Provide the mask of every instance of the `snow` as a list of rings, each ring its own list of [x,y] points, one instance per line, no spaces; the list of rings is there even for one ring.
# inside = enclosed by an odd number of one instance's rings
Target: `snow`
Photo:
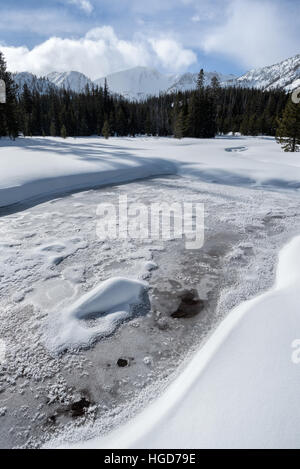
[[[198,351],[165,393],[125,426],[119,428],[107,436],[83,442],[74,446],[84,448],[270,448],[297,448],[299,444],[300,419],[299,398],[300,387],[299,369],[292,361],[292,346],[300,329],[299,312],[300,290],[300,236],[293,239],[280,253],[275,286],[265,293],[236,307],[221,324],[203,348]]]
[[[90,79],[83,74],[79,72],[75,71],[71,71],[69,72],[52,72],[47,75],[46,78],[48,80],[56,86],[62,88],[69,89],[76,92],[84,92],[87,86],[92,87],[93,83]]]
[[[0,364],[4,362],[5,361],[6,345],[4,340],[2,339],[0,339]]]
[[[133,67],[135,68],[114,73],[102,78],[97,79],[94,83],[103,87],[106,79],[111,92],[123,95],[125,97],[132,100],[140,100],[145,99],[149,96],[159,96],[160,93],[166,93],[191,90],[196,88],[197,84],[198,73],[188,73],[172,75],[166,75],[154,69],[146,67]],[[204,77],[205,84],[210,85],[212,77],[218,77],[221,83],[225,82],[230,79],[234,79],[234,75],[223,75],[216,72],[205,72]]]
[[[133,305],[140,304],[143,302],[142,295],[148,285],[144,282],[118,277],[106,280],[89,292],[80,298],[73,304],[64,310],[51,315],[47,326],[46,339],[47,346],[52,352],[57,353],[67,350],[78,349],[89,346],[96,338],[105,337],[113,333],[120,323],[128,319],[134,315]]]
[[[277,88],[285,89],[287,91],[292,91],[299,86],[300,70],[300,55],[298,54],[279,63],[269,66],[252,70],[235,80],[229,81],[228,84],[239,85],[245,87],[262,88],[260,89],[269,90]]]
[[[171,86],[175,79],[175,76],[169,75],[165,75],[154,69],[143,67],[136,67],[131,69],[114,73],[102,78],[95,80],[95,84],[103,87],[106,79],[110,91],[114,93],[121,94],[125,97],[131,99],[146,99],[148,95],[159,95],[160,92],[164,92]]]
[[[21,94],[23,91],[23,87],[25,83],[32,92],[38,92],[41,94],[46,94],[50,92],[55,88],[54,84],[46,78],[37,78],[34,74],[27,72],[22,72],[13,74],[13,81],[17,84],[18,88],[18,94]]]
[[[285,154],[273,138],[261,137],[226,137],[209,140],[184,139],[180,141],[170,138],[113,138],[106,140],[99,138],[71,138],[70,139],[50,138],[20,138],[14,142],[4,139],[0,140],[0,207],[2,207],[30,199],[64,193],[69,191],[129,181],[154,176],[177,173],[196,177],[209,182],[219,182],[224,184],[300,188],[300,161],[297,154]]]
[[[101,348],[80,351],[95,360],[100,349],[111,352],[118,346],[116,360],[127,350],[128,356],[137,358],[138,375],[133,366],[128,367],[134,386],[142,388],[148,380],[159,381],[158,346],[167,354],[172,346],[178,352],[177,336],[181,336],[180,347],[195,344],[193,334],[206,336],[212,329],[211,316],[222,310],[222,318],[232,311],[202,348],[178,370],[176,378],[164,394],[127,424],[107,436],[94,438],[76,445],[86,447],[296,447],[299,430],[299,370],[291,359],[300,326],[298,316],[300,278],[298,273],[300,240],[296,237],[280,254],[275,286],[263,295],[232,308],[261,289],[270,287],[275,254],[285,239],[299,232],[299,210],[300,164],[299,155],[285,154],[272,138],[228,136],[211,140],[156,138],[83,138],[77,139],[31,138],[0,141],[0,206],[9,204],[75,190],[165,174],[178,174],[173,177],[69,195],[2,217],[0,222],[1,291],[0,360],[8,359],[9,366],[0,377],[0,384],[7,386],[7,429],[15,425],[12,409],[24,391],[30,411],[30,435],[40,432],[38,416],[35,424],[32,410],[40,406],[47,415],[53,415],[53,408],[45,404],[45,395],[54,402],[74,402],[69,378],[73,371],[82,386],[90,386],[96,374],[115,380],[115,368],[110,375],[85,363],[80,354],[57,355],[62,351],[87,347],[98,338],[110,335],[120,323],[135,317],[137,327],[126,324],[131,333],[115,334],[111,349],[108,341],[102,341]],[[208,208],[206,219],[208,243],[203,252],[206,262],[195,254],[185,258],[186,252],[174,257],[173,243],[153,259],[149,254],[157,245],[140,245],[136,243],[100,242],[95,235],[95,210],[100,201],[114,201],[122,193],[130,194],[135,201],[172,201],[201,200]],[[135,306],[140,304],[146,284],[139,280],[158,273],[160,278],[175,279],[175,271],[185,278],[177,288],[213,281],[208,272],[219,282],[221,273],[208,262],[213,258],[216,263],[224,261],[227,285],[217,309],[213,303],[203,322],[188,329],[153,330],[156,326],[156,316],[164,327],[164,312],[156,311],[155,318],[137,317]],[[127,408],[133,389],[120,379],[120,398]],[[165,364],[167,370],[177,368],[180,359],[173,353]],[[149,388],[135,399],[140,407],[149,402]],[[11,444],[13,438],[1,431],[1,440]],[[142,366],[153,376],[140,377]],[[31,395],[36,382],[40,382],[36,397]],[[219,242],[230,245],[223,252]],[[159,395],[161,388],[155,388],[153,398]],[[19,376],[26,380],[23,388]],[[52,353],[51,361],[45,344]],[[91,373],[89,381],[83,373]],[[156,336],[158,330],[166,336]],[[101,413],[100,424],[106,418]],[[99,429],[93,420],[93,430]],[[137,347],[132,354],[133,341]]]
[[[122,95],[126,98],[132,100],[141,100],[153,95],[157,96],[161,93],[182,92],[196,88],[198,73],[164,74],[153,68],[140,66],[117,72],[100,78],[93,81],[82,73],[75,71],[68,71],[52,72],[44,78],[39,78],[28,72],[14,74],[14,78],[17,84],[22,86],[25,82],[33,90],[37,90],[43,93],[49,90],[49,85],[72,90],[76,92],[84,92],[87,84],[90,88],[94,85],[103,86],[106,79],[111,92]],[[205,85],[210,85],[212,77],[218,77],[221,86],[233,86],[252,87],[267,90],[278,88],[284,89],[289,92],[297,88],[300,80],[300,54],[279,63],[264,67],[251,70],[239,77],[215,72],[204,72]]]

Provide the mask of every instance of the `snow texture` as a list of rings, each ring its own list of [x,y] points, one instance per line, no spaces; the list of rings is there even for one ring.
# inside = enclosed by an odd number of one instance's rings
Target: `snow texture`
[[[62,88],[68,89],[72,91],[78,92],[84,92],[88,85],[91,89],[94,83],[87,77],[83,74],[75,71],[69,72],[53,72],[48,74],[45,78],[56,86]]]
[[[46,341],[47,345],[52,352],[57,353],[70,349],[78,349],[89,346],[95,338],[103,338],[113,333],[120,323],[134,316],[134,311],[133,306],[143,302],[142,295],[148,285],[144,282],[118,277],[106,280],[96,287],[91,291],[80,298],[72,305],[63,311],[60,311],[56,314],[50,314],[49,324],[47,328]]]
[[[129,181],[154,176],[178,173],[199,178],[208,182],[218,182],[232,185],[265,186],[288,188],[300,188],[300,163],[298,154],[285,154],[271,137],[252,138],[242,137],[225,137],[212,140],[185,139],[181,141],[169,138],[112,138],[107,141],[100,138],[70,138],[66,140],[50,138],[19,138],[15,143],[3,138],[0,142],[0,207],[39,197],[60,194],[70,191]]]
[[[299,367],[292,362],[292,345],[296,335],[300,333],[299,310],[300,292],[300,237],[295,237],[280,253],[275,286],[269,291],[236,307],[221,324],[207,343],[193,358],[165,393],[128,424],[105,437],[92,440],[76,445],[85,448],[99,447],[110,448],[288,448],[299,448],[300,412],[298,403],[300,390]]]

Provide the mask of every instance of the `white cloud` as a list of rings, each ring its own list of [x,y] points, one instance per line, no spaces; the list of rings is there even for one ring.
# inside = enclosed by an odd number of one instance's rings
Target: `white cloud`
[[[197,58],[194,52],[190,50],[183,48],[181,44],[172,39],[151,39],[150,42],[154,50],[158,57],[165,66],[165,67],[178,69],[182,68],[187,67],[191,64],[196,62]]]
[[[68,0],[66,1],[70,4],[73,4],[77,6],[88,14],[90,14],[93,10],[94,7],[93,6],[89,0]]]
[[[44,75],[52,71],[65,71],[74,70],[79,71],[94,79],[119,70],[137,66],[153,66],[162,67],[170,71],[176,71],[182,68],[186,68],[196,61],[196,55],[190,50],[185,48],[173,38],[164,37],[156,38],[148,38],[141,35],[130,41],[120,39],[110,25],[90,30],[84,37],[78,39],[53,37],[29,50],[26,46],[18,47],[8,47],[0,45],[0,49],[4,54],[10,71],[29,71],[38,75]]]
[[[220,53],[228,56],[234,59],[241,65],[248,67],[257,67],[272,64],[287,57],[297,53],[297,41],[298,37],[296,19],[291,14],[286,7],[279,2],[266,0],[232,0],[229,4],[225,17],[220,25],[208,30],[202,42],[203,49],[208,53]]]

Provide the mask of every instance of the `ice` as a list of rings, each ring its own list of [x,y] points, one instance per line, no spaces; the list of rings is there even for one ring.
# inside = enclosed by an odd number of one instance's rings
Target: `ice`
[[[299,401],[300,386],[299,377],[299,367],[292,362],[292,350],[295,344],[295,338],[299,331],[300,274],[299,270],[300,256],[300,236],[293,239],[280,253],[275,286],[267,292],[236,307],[221,324],[204,347],[198,351],[163,395],[125,426],[121,427],[107,436],[80,443],[75,447],[94,448],[251,448],[287,449],[299,447],[300,416]]]
[[[0,339],[0,364],[4,363],[5,359],[6,348],[6,344],[4,340],[2,339]]]
[[[46,343],[50,350],[57,353],[70,349],[78,349],[89,346],[95,338],[105,337],[113,333],[120,323],[134,316],[134,310],[132,306],[143,303],[142,293],[147,289],[147,283],[120,277],[116,277],[103,282],[78,300],[68,308],[55,314],[51,314],[48,322],[46,336]]]
[[[1,195],[24,204],[1,209],[3,215],[0,219],[0,317],[0,338],[6,341],[5,363],[0,372],[0,397],[7,409],[0,426],[0,444],[8,446],[40,446],[49,435],[60,435],[62,441],[69,429],[71,442],[98,437],[92,444],[105,445],[99,435],[130,418],[151,400],[158,397],[169,382],[188,367],[187,354],[196,349],[194,367],[197,372],[203,345],[226,315],[241,303],[270,288],[275,278],[275,266],[279,248],[300,231],[299,191],[293,189],[299,186],[300,156],[284,154],[272,138],[226,137],[208,141],[138,138],[101,140],[97,138],[68,140],[30,138],[11,143],[5,140],[0,141]],[[129,202],[199,202],[205,204],[205,245],[198,253],[185,250],[181,241],[146,243],[130,240],[98,240],[96,233],[96,213],[99,202],[118,203],[119,195],[127,195]],[[209,395],[211,390],[221,416],[235,415],[231,397],[245,393],[250,377],[234,367],[241,356],[259,390],[252,392],[252,400],[243,416],[245,423],[261,402],[269,402],[256,379],[265,355],[272,355],[281,363],[272,336],[279,338],[284,330],[283,319],[278,316],[276,303],[272,303],[269,314],[261,310],[243,316],[253,320],[249,326],[249,337],[238,328],[242,338],[229,361],[225,351],[231,347],[231,340],[222,342],[224,361],[217,367],[220,382],[228,394],[218,395],[212,381],[207,381],[207,392],[201,388],[186,414],[199,412],[207,440],[190,440],[194,442],[223,441],[201,412],[202,400],[217,423],[216,428],[228,427],[232,419],[218,421]],[[74,313],[76,304],[86,305],[84,298],[108,280],[118,277],[126,280],[147,278],[152,309],[134,302],[128,317],[128,302],[123,306],[115,294],[110,296],[118,302],[105,316]],[[294,377],[289,374],[290,344],[297,337],[298,317],[291,313],[290,300],[294,294],[287,285],[288,294],[283,309],[292,340],[282,337],[286,347],[278,347],[288,369],[279,372],[292,403],[287,412],[292,414]],[[176,308],[178,291],[196,288],[207,307],[195,318],[175,319],[170,316],[172,305]],[[73,422],[63,405],[69,405],[82,390],[87,390],[97,408],[97,417],[88,422]],[[71,195],[64,192],[75,188],[122,182],[163,172],[171,175],[81,192]],[[270,375],[264,364],[262,371],[270,382],[276,398],[280,383],[272,381],[276,371],[269,361]],[[174,429],[180,424],[181,408],[190,395],[188,390],[181,401],[176,401]],[[34,196],[53,196],[52,190],[65,196],[51,200],[22,200]],[[152,420],[145,419],[139,442],[151,431]],[[263,420],[260,441],[268,444],[269,432]],[[131,365],[121,369],[115,363],[124,355]],[[246,146],[248,151],[226,152],[226,147]],[[178,443],[172,432],[161,441]],[[186,442],[190,436],[189,428],[181,427]],[[283,279],[293,275],[288,263]],[[217,353],[206,369],[214,370]],[[113,333],[101,340],[103,330],[107,333],[111,326]],[[275,421],[280,411],[284,414],[283,403],[279,403]],[[48,423],[56,412],[59,416],[56,423]],[[225,374],[234,382],[234,389],[229,387]],[[140,444],[137,440],[128,439],[126,445]],[[17,428],[21,431],[8,433],[6,428]],[[283,291],[277,289],[278,305]],[[229,336],[237,337],[236,329],[232,329]],[[202,373],[194,382],[204,382]],[[255,351],[257,341],[262,359]],[[151,358],[151,364],[143,362],[145,357]],[[169,428],[174,422],[163,420]],[[253,353],[257,363],[249,361]],[[152,423],[161,425],[159,418]],[[194,423],[187,419],[187,427]],[[21,158],[26,168],[19,165]],[[164,408],[160,417],[165,418]]]

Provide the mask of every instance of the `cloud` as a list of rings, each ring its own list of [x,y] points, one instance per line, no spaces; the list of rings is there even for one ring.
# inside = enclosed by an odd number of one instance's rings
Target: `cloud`
[[[88,14],[89,14],[93,11],[94,7],[93,6],[89,0],[68,0],[66,1],[70,4],[73,4],[77,6]]]
[[[161,61],[165,67],[170,68],[172,67],[176,69],[185,68],[197,61],[197,57],[193,51],[183,48],[181,44],[172,39],[150,39],[150,42],[157,56]]]
[[[197,60],[194,52],[185,48],[173,38],[167,37],[156,38],[139,35],[131,40],[123,40],[118,37],[111,26],[104,26],[90,30],[84,37],[78,39],[53,37],[31,49],[25,46],[15,47],[0,46],[0,50],[4,53],[10,71],[28,71],[41,76],[53,71],[64,71],[75,70],[84,73],[93,79],[124,69],[137,66],[152,66],[161,67],[169,71],[175,71],[188,67]]]
[[[295,20],[295,16],[289,9],[287,3],[283,3],[279,1],[259,0],[232,0],[229,4],[222,23],[212,28],[206,33],[202,42],[202,47],[206,53],[217,53],[226,55],[240,64],[249,67],[257,67],[272,64],[287,57],[297,53],[297,46],[299,38],[299,20]]]

